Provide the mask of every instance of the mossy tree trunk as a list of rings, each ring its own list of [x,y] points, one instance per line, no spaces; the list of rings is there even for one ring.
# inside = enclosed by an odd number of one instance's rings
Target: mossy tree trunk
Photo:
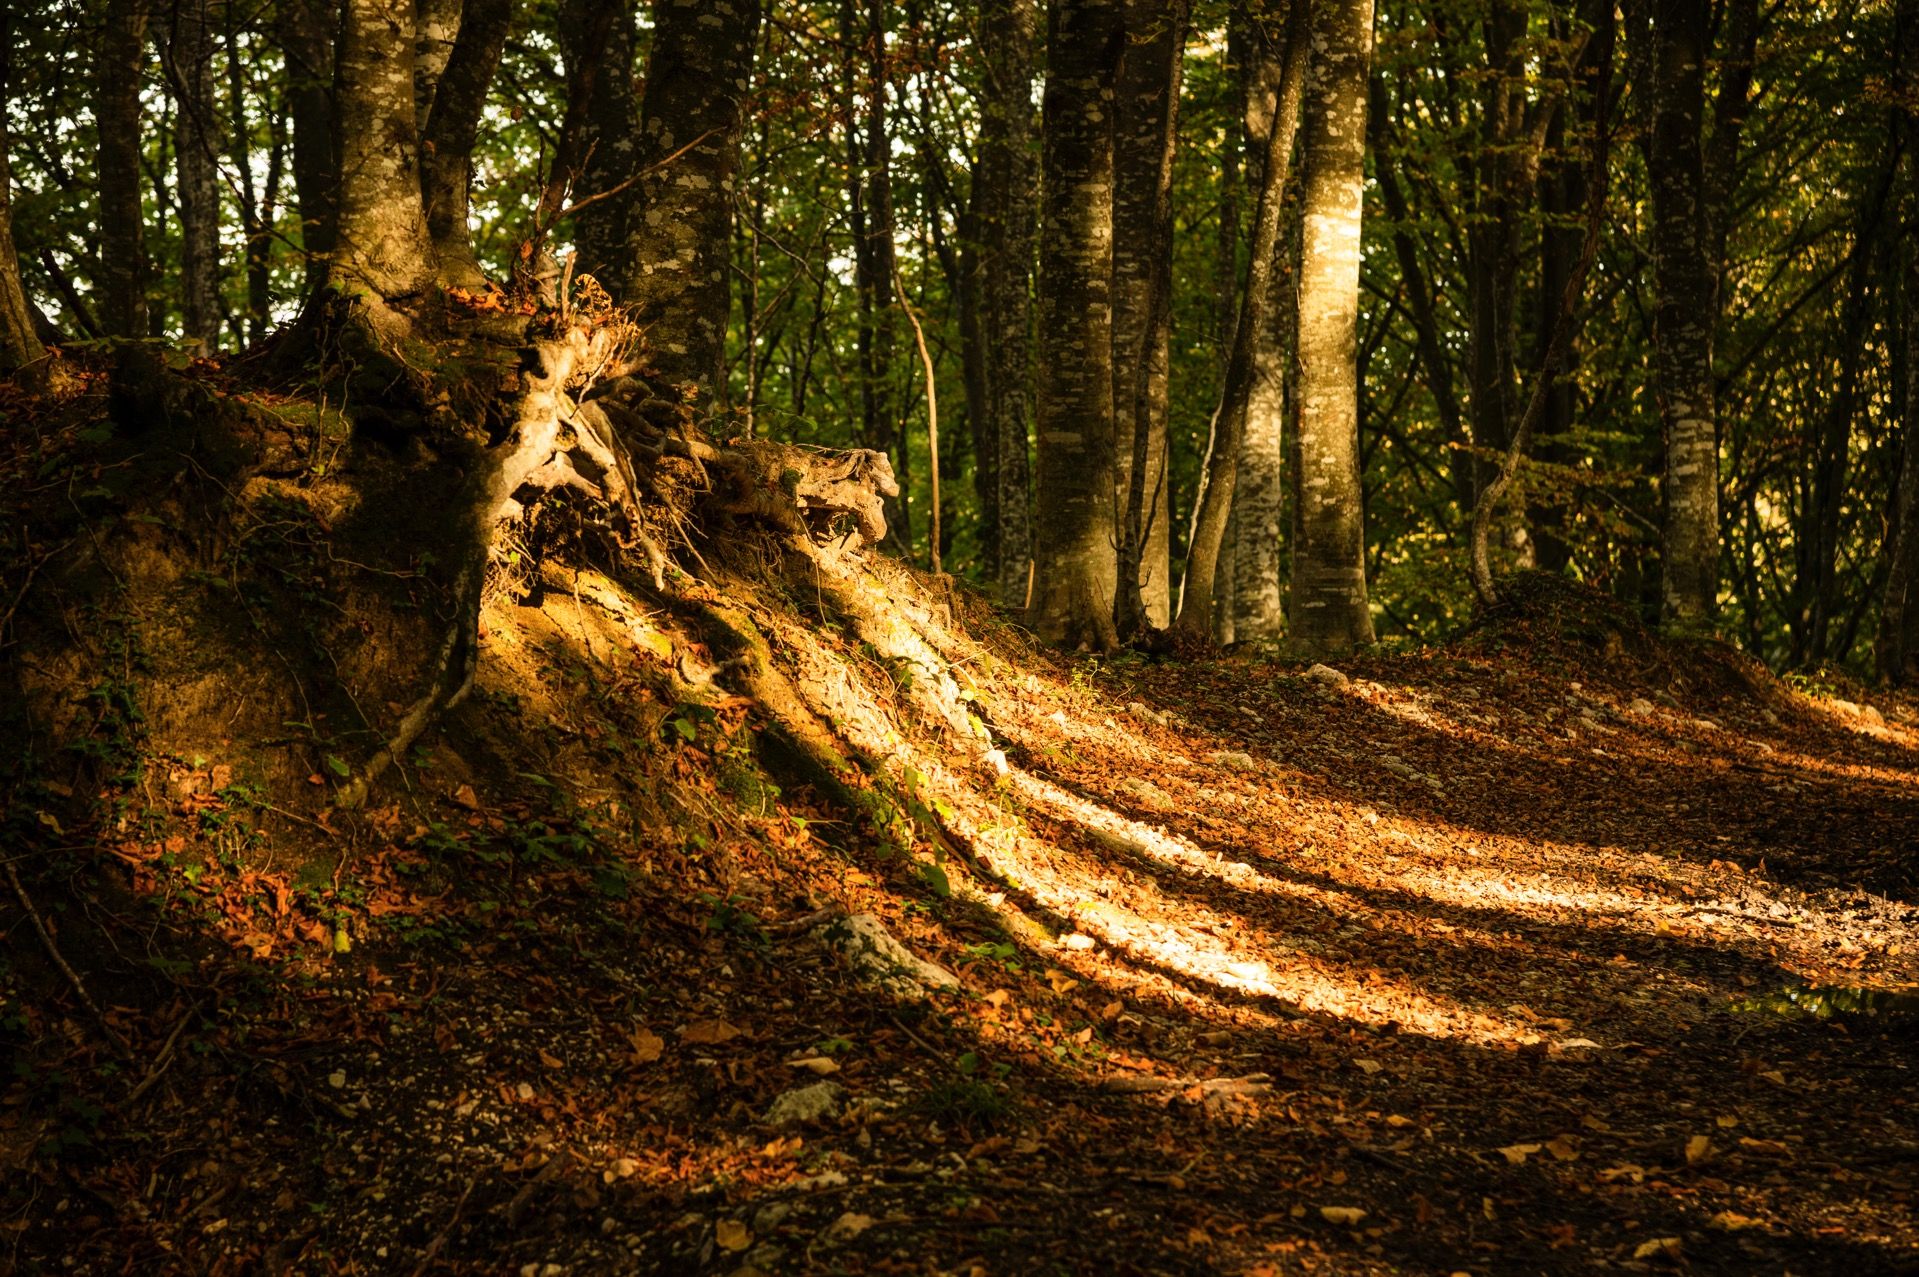
[[[100,279],[94,311],[105,336],[144,337],[148,327],[146,296],[147,274],[142,197],[141,85],[146,62],[148,0],[108,0],[94,87]]]
[[[338,54],[336,113],[339,164],[337,238],[334,274],[338,282],[393,302],[417,296],[436,280],[437,264],[421,194],[414,74],[414,17],[408,0],[346,0]]]

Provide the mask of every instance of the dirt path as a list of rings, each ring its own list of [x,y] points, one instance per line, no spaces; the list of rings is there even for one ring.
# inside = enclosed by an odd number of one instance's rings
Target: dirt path
[[[20,1271],[451,1273],[1579,1273],[1603,1270],[1862,1274],[1919,1270],[1913,1014],[1786,1014],[1783,990],[1919,985],[1919,918],[1910,877],[1919,843],[1919,740],[1911,726],[1841,702],[1670,677],[1577,672],[1487,649],[1380,659],[1330,672],[1250,663],[999,668],[976,700],[1006,767],[975,811],[930,811],[928,821],[970,830],[970,847],[889,846],[801,787],[779,795],[740,762],[754,729],[739,706],[685,726],[591,662],[616,660],[581,628],[591,603],[563,599],[493,617],[484,686],[414,776],[415,807],[371,812],[346,865],[360,937],[349,954],[297,949],[273,970],[202,949],[197,999],[114,1014],[139,1056],[118,1066],[69,1018],[64,1077],[99,1077],[97,1089],[16,1086],[0,1124],[13,1179],[3,1251]],[[670,791],[691,815],[677,838],[620,844],[595,828],[619,806],[594,791],[619,761],[636,778],[620,803]],[[861,913],[960,982],[922,997],[902,969],[863,973],[834,935]],[[153,1079],[87,1127],[67,1110],[128,1072]],[[166,899],[215,925],[229,889],[198,878]],[[158,842],[121,844],[138,892],[168,883]],[[219,811],[182,761],[172,781],[199,814]],[[85,1139],[51,1162],[20,1150],[79,1128]],[[635,771],[634,738],[673,744]]]

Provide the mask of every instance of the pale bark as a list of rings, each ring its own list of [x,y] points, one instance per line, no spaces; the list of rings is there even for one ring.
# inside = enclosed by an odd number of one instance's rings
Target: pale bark
[[[1303,236],[1298,310],[1299,416],[1297,476],[1297,536],[1292,555],[1291,636],[1306,652],[1322,654],[1373,642],[1373,631],[1367,603],[1358,433],[1357,332],[1367,76],[1372,49],[1372,0],[1320,0],[1311,23],[1312,51],[1305,101],[1306,125],[1303,147]]]
[[[1172,274],[1172,206],[1170,197],[1187,16],[1184,3],[1161,0],[1125,0],[1123,18],[1127,42],[1115,91],[1112,315],[1116,469],[1122,550],[1121,579],[1133,574],[1145,623],[1161,629],[1170,621],[1170,552],[1167,462]],[[1123,637],[1135,629],[1130,598],[1122,587],[1117,625]],[[1132,479],[1139,460],[1137,493]]]
[[[1905,396],[1902,427],[1902,464],[1897,478],[1891,540],[1885,551],[1888,561],[1875,644],[1875,669],[1881,682],[1903,684],[1913,680],[1919,622],[1919,250],[1909,235],[1901,246],[1904,274],[1902,322],[1905,347]],[[1895,12],[1897,32],[1895,40],[1906,107],[1900,114],[1906,195],[1910,209],[1919,210],[1919,124],[1919,112],[1912,99],[1913,79],[1919,72],[1919,0],[1901,0]]]
[[[889,76],[886,65],[884,6],[877,0],[868,0],[863,8],[847,0],[841,10],[842,37],[852,56],[846,67],[845,103],[849,217],[853,237],[862,446],[892,454],[903,491],[910,497],[900,408],[892,371],[896,337],[892,304],[892,278],[897,269],[891,178],[891,144],[887,107]],[[889,532],[899,546],[910,545],[911,533],[905,510],[889,518]]]
[[[148,264],[145,247],[142,199],[140,89],[144,70],[148,13],[147,0],[109,0],[97,63],[94,108],[97,130],[96,157],[99,241],[96,315],[104,333],[117,337],[144,337],[147,331],[146,291]]]
[[[655,0],[653,30],[633,161],[638,174],[627,232],[627,260],[621,298],[632,306],[647,336],[647,354],[656,372],[667,381],[698,386],[707,397],[724,395],[724,343],[731,296],[727,274],[732,207],[744,100],[748,94],[760,14],[759,0]]]
[[[1037,566],[1038,582],[1031,622],[1051,641],[1108,648],[1116,643],[1110,614],[1116,581],[1113,505],[1114,446],[1110,288],[1112,244],[1113,122],[1108,97],[1124,43],[1117,0],[1059,0],[1050,8],[1046,87],[1043,101],[1042,222],[1040,241]]]
[[[416,127],[421,135],[425,135],[440,79],[448,66],[462,23],[463,0],[415,0],[413,5],[415,113]]]
[[[1650,145],[1653,216],[1652,251],[1657,301],[1654,319],[1654,376],[1665,438],[1662,545],[1663,619],[1670,624],[1688,627],[1709,625],[1715,610],[1718,580],[1718,450],[1712,354],[1717,265],[1711,258],[1702,218],[1702,168],[1703,82],[1708,14],[1704,4],[1672,3],[1656,7],[1653,24],[1654,100]]]
[[[1309,6],[1297,0],[1286,18],[1286,44],[1272,125],[1268,132],[1247,268],[1232,349],[1196,508],[1175,629],[1195,640],[1212,634],[1215,603],[1231,596],[1216,590],[1220,550],[1233,504],[1241,442],[1258,375],[1256,353],[1272,302],[1280,225],[1302,95],[1308,91],[1309,34],[1318,36],[1328,0]],[[1364,47],[1370,51],[1370,0],[1366,0]],[[1363,92],[1352,119],[1363,127],[1365,106]],[[1311,39],[1311,57],[1333,46]],[[1363,162],[1363,137],[1354,140],[1356,163]],[[1357,273],[1352,303],[1356,320]],[[1357,242],[1352,263],[1357,270]]]
[[[437,253],[443,278],[476,287],[483,279],[471,247],[469,218],[472,157],[487,96],[498,66],[512,20],[513,0],[466,0],[453,46],[437,83],[422,140],[421,181],[426,223]]]
[[[339,169],[337,238],[333,278],[352,287],[363,287],[390,301],[417,295],[433,281],[437,269],[421,196],[413,70],[413,13],[408,0],[346,0],[338,58],[337,116]]]
[[[977,370],[976,446],[988,492],[982,492],[988,558],[1004,604],[1023,606],[1032,549],[1031,503],[1032,321],[1031,282],[1038,208],[1037,173],[1030,152],[1035,124],[1031,93],[1038,45],[1037,0],[983,0],[979,28],[986,82],[982,91],[979,151],[973,175],[972,224],[976,269],[967,273],[977,293],[977,314],[970,365]]]
[[[214,45],[208,0],[173,0],[163,35],[168,85],[174,99],[174,143],[176,190],[181,232],[179,292],[184,344],[197,353],[208,354],[217,342],[221,315],[218,301],[220,196],[217,167],[219,129],[212,58]]]
[[[579,92],[580,122],[574,141],[577,159],[570,161],[571,203],[585,205],[572,217],[577,274],[590,274],[610,289],[618,282],[631,198],[617,187],[633,170],[637,136],[638,105],[633,76],[636,36],[633,15],[624,0],[571,0],[562,8],[561,43],[570,89]]]
[[[36,331],[33,310],[24,291],[12,232],[11,213],[10,139],[4,110],[0,110],[0,377],[41,362],[47,355]],[[12,50],[8,17],[0,14],[0,107],[10,100]]]

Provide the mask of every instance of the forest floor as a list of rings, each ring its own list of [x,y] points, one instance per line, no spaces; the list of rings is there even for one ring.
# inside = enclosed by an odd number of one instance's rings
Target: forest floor
[[[362,813],[327,805],[334,758],[313,754],[309,801],[248,785],[245,762],[149,750],[106,825],[59,835],[6,906],[0,1042],[13,1061],[0,1098],[0,1268],[26,1272],[597,1273],[1881,1273],[1918,1271],[1919,725],[1909,701],[1872,707],[1780,683],[1724,650],[1664,643],[1577,590],[1547,589],[1447,646],[1314,667],[1241,655],[1195,663],[1071,660],[1039,651],[975,607],[956,619],[946,656],[988,752],[958,757],[918,726],[929,681],[795,599],[758,618],[793,677],[844,683],[845,731],[912,754],[894,793],[912,821],[871,823],[783,772],[750,696],[679,700],[669,689],[715,655],[660,608],[588,572],[488,604],[479,686]],[[920,587],[896,568],[860,568],[897,601]]]

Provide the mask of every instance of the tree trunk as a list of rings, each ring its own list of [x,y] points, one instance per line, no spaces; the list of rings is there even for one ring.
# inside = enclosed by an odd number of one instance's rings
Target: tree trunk
[[[977,319],[971,363],[977,368],[979,407],[974,429],[990,496],[982,492],[983,538],[1003,603],[1023,606],[1032,547],[1031,511],[1032,331],[1031,277],[1037,219],[1037,173],[1030,153],[1035,124],[1031,93],[1038,42],[1037,0],[983,0],[979,26],[985,77],[972,197]]]
[[[1170,194],[1187,17],[1185,5],[1154,0],[1124,0],[1126,45],[1115,93],[1112,311],[1116,470],[1122,552],[1133,564],[1121,564],[1121,581],[1134,576],[1145,623],[1163,629],[1170,619],[1167,447],[1173,230]],[[1131,484],[1136,453],[1143,463],[1137,497]],[[1132,608],[1124,585],[1118,598],[1123,614]],[[1119,633],[1130,637],[1129,618],[1119,620]]]
[[[472,156],[487,95],[497,70],[512,20],[513,0],[467,0],[450,54],[437,83],[423,136],[421,177],[426,223],[437,253],[443,278],[476,287],[484,278],[473,255],[468,222]]]
[[[626,271],[621,294],[647,332],[648,354],[656,371],[668,381],[697,386],[710,400],[724,397],[724,347],[730,304],[728,253],[739,136],[761,14],[759,0],[657,0],[634,159],[638,176],[628,227]]]
[[[852,55],[846,70],[846,113],[850,220],[853,234],[862,446],[892,454],[902,490],[909,476],[902,418],[893,373],[895,330],[892,303],[892,279],[896,269],[895,224],[891,190],[891,140],[887,116],[888,73],[886,65],[885,16],[880,0],[869,0],[863,11],[847,0],[841,14],[845,42]],[[889,535],[910,555],[910,527],[904,513],[889,520]],[[857,109],[863,95],[864,117]]]
[[[147,0],[109,0],[98,60],[94,108],[97,130],[97,174],[99,219],[97,319],[107,336],[134,338],[146,336],[148,327],[146,297],[148,264],[145,247],[142,196],[142,113],[140,97],[145,56],[148,15]]]
[[[240,341],[250,345],[263,340],[272,321],[271,262],[274,241],[273,227],[284,160],[283,117],[269,99],[266,105],[270,138],[264,189],[255,187],[251,127],[248,115],[247,55],[243,50],[241,16],[235,5],[226,6],[225,55],[229,100],[228,105],[229,153],[237,176],[247,291],[246,326]]]
[[[414,58],[414,92],[416,128],[422,137],[426,134],[440,79],[448,67],[463,21],[463,0],[413,0]]]
[[[340,16],[338,0],[280,0],[276,8],[276,31],[287,68],[288,110],[292,120],[294,189],[301,230],[299,243],[306,256],[306,287],[310,293],[325,280],[327,260],[335,244],[338,207],[338,171],[334,149],[335,109],[335,36]]]
[[[1711,259],[1702,216],[1703,75],[1707,49],[1708,6],[1688,3],[1663,3],[1653,14],[1654,116],[1650,142],[1653,216],[1652,251],[1657,298],[1654,319],[1654,376],[1665,439],[1662,546],[1663,618],[1669,624],[1687,627],[1709,626],[1715,610],[1718,574],[1718,455],[1712,353],[1717,266]]]
[[[413,15],[407,0],[346,0],[338,58],[337,116],[339,169],[337,241],[333,278],[350,287],[368,289],[382,299],[397,300],[420,294],[435,278],[436,266],[421,196],[413,70]]]
[[[10,376],[45,359],[46,353],[36,331],[33,312],[24,290],[12,232],[11,213],[10,140],[5,110],[0,109],[0,376]],[[11,13],[0,13],[0,108],[11,101],[12,75]]]
[[[219,130],[212,59],[214,46],[208,0],[175,0],[163,38],[167,81],[174,100],[174,155],[181,238],[179,290],[185,346],[196,353],[209,354],[217,343],[220,320],[219,294],[219,241],[220,199],[217,164]]]
[[[1498,463],[1495,455],[1507,449],[1512,433],[1516,392],[1515,326],[1521,197],[1516,181],[1525,131],[1525,57],[1526,9],[1514,0],[1494,0],[1484,25],[1486,66],[1480,101],[1482,144],[1470,159],[1472,207],[1467,229],[1469,314],[1469,387],[1472,437],[1477,456],[1474,468],[1474,497],[1490,482]]]
[[[1175,629],[1190,640],[1202,640],[1212,633],[1220,548],[1232,510],[1241,442],[1258,375],[1255,353],[1266,325],[1267,309],[1272,302],[1281,217],[1302,94],[1307,92],[1309,32],[1314,55],[1329,46],[1320,40],[1339,24],[1328,19],[1323,6],[1298,2],[1289,6],[1281,76],[1263,160],[1247,269],[1222,396],[1216,409],[1213,445],[1202,477]],[[1371,0],[1366,0],[1364,48],[1370,50]],[[1363,161],[1364,137],[1352,140],[1357,163]],[[1364,124],[1364,83],[1354,122]],[[1351,303],[1356,322],[1357,278],[1355,273]],[[1354,235],[1358,225],[1354,208]]]
[[[1905,392],[1902,429],[1902,461],[1897,480],[1891,542],[1886,551],[1888,565],[1875,644],[1875,670],[1882,683],[1905,684],[1914,677],[1914,630],[1919,627],[1919,249],[1909,234],[1901,245],[1904,273],[1902,320],[1905,346]],[[1919,113],[1912,99],[1913,79],[1919,72],[1919,0],[1901,0],[1895,12],[1897,64],[1902,70],[1905,107],[1900,114],[1908,207],[1919,211]]]
[[[1040,368],[1038,418],[1037,594],[1031,619],[1042,636],[1063,644],[1109,648],[1117,644],[1110,613],[1116,580],[1113,504],[1114,422],[1110,289],[1112,248],[1113,120],[1105,99],[1118,69],[1124,38],[1117,0],[1058,0],[1050,7],[1042,147],[1042,217],[1039,251]]]
[[[1237,642],[1273,642],[1282,637],[1285,628],[1282,563],[1284,540],[1286,371],[1297,315],[1292,290],[1296,284],[1297,221],[1291,201],[1286,201],[1286,225],[1282,230],[1262,322],[1252,336],[1251,371],[1234,486],[1233,511],[1233,556],[1229,575],[1231,636]],[[1255,153],[1263,152],[1277,118],[1289,112],[1288,131],[1296,128],[1298,98],[1303,89],[1303,65],[1292,68],[1289,100],[1286,68],[1289,54],[1303,64],[1305,41],[1285,39],[1284,23],[1255,22],[1259,51],[1254,72],[1247,80],[1243,114],[1246,133]]]
[[[1306,128],[1303,150],[1303,234],[1298,313],[1299,381],[1298,537],[1292,556],[1292,637],[1309,653],[1328,653],[1373,641],[1366,589],[1358,424],[1357,330],[1367,76],[1372,49],[1372,0],[1320,0],[1312,19],[1312,69],[1306,89]]]
[[[560,36],[569,85],[579,87],[585,98],[577,141],[578,158],[571,199],[576,205],[593,200],[572,217],[576,257],[576,274],[590,274],[607,287],[618,285],[632,199],[616,189],[635,168],[638,108],[633,79],[636,36],[633,14],[623,0],[570,0],[563,10]]]

